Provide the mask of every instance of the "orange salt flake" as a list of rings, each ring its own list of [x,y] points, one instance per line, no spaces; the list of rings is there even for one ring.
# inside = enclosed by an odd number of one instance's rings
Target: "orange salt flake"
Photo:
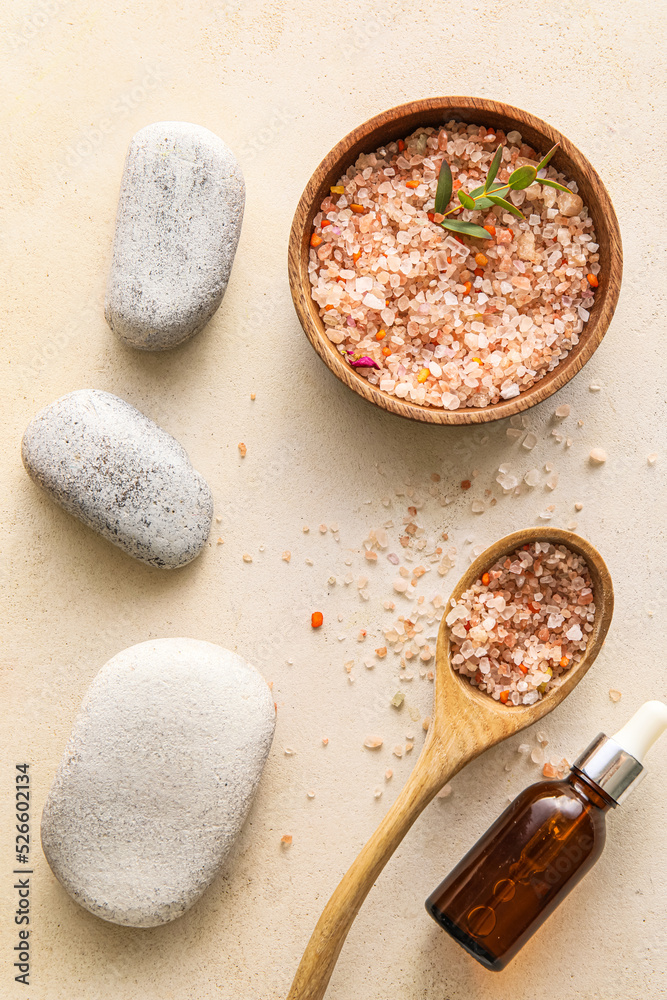
[[[496,234],[496,230],[494,226],[492,225],[487,225],[483,227],[491,236],[495,236]]]
[[[334,309],[335,307],[332,305],[326,305],[325,307],[325,311],[330,311]]]
[[[383,340],[386,336],[386,332],[383,328],[376,333],[375,338],[378,342],[379,341]]]
[[[592,288],[597,288],[599,283],[596,275],[589,273],[586,277],[589,284]]]
[[[479,277],[483,277],[484,271],[483,273],[483,269],[478,267],[479,268],[476,268],[474,272],[475,276]]]
[[[330,187],[331,194],[335,194],[342,195],[346,192],[343,185],[336,185]]]
[[[241,457],[245,457],[247,453],[247,446],[242,442],[241,441],[238,445],[238,449],[240,453]]]
[[[381,658],[385,657],[387,654],[387,648],[386,646],[375,649],[375,652],[378,657]]]
[[[320,246],[323,242],[322,238],[318,233],[313,233],[311,237],[310,242],[311,247],[316,248]]]
[[[387,768],[385,772],[385,780],[388,780],[387,781],[391,779],[393,775],[393,771],[391,768]]]
[[[565,656],[563,656],[560,660],[559,662],[561,667],[566,668],[569,664],[569,658]]]
[[[382,354],[384,357],[388,357],[392,354],[392,350],[388,347],[384,347],[383,349],[382,347]]]
[[[464,480],[460,482],[461,489],[465,491],[470,489],[472,484],[470,480]]]
[[[365,550],[364,553],[365,559],[370,562],[377,562],[377,553],[371,550]]]
[[[327,746],[329,742],[329,738],[325,736],[326,737],[322,737],[322,744],[323,746]]]
[[[224,543],[224,541],[222,537],[218,537],[216,544],[219,545],[225,544]]]
[[[402,152],[405,148],[405,141],[401,139],[402,140],[398,140],[397,146],[399,151]]]
[[[610,689],[609,696],[613,703],[617,703],[621,699],[622,695],[620,691],[615,689]]]
[[[254,401],[256,398],[256,393],[254,392],[253,391],[250,395],[250,399]]]
[[[318,628],[322,626],[323,622],[323,616],[322,612],[317,611],[312,613],[311,618],[311,625],[313,629]]]
[[[475,263],[480,267],[485,267],[488,263],[488,258],[482,253],[478,253],[475,257]]]
[[[289,563],[291,559],[291,551],[287,550],[285,550],[282,554],[282,560]]]
[[[419,187],[420,181],[411,180],[406,182],[406,187],[407,187],[411,189],[415,189]]]
[[[351,203],[349,207],[355,214],[366,214],[367,209],[360,205],[355,203]]]
[[[321,228],[324,228],[330,225],[331,225],[331,220],[325,219],[321,222]]]
[[[484,586],[488,586],[490,582],[490,576],[488,572],[486,572],[481,576],[481,581]]]
[[[281,837],[281,845],[284,847],[288,847],[292,845],[293,839],[292,835],[286,834]]]
[[[420,383],[426,382],[430,375],[430,370],[427,368],[422,368],[418,375],[417,381]]]
[[[510,692],[509,690],[505,690],[500,693],[499,699],[502,704],[506,704],[509,698]]]
[[[362,255],[362,251],[358,251],[354,253],[352,258],[355,263],[359,260]]]
[[[552,764],[550,762],[546,762],[543,766],[542,773],[545,778],[551,778],[558,777],[558,771],[556,767]]]

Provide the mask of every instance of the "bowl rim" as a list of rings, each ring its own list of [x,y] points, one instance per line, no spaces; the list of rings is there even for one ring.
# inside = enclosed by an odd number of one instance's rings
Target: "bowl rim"
[[[363,398],[391,413],[420,422],[441,425],[479,424],[505,418],[526,410],[554,394],[579,372],[597,349],[609,326],[619,297],[623,265],[622,243],[617,217],[605,185],[589,161],[573,143],[552,126],[538,117],[506,103],[485,98],[458,96],[443,96],[410,101],[379,113],[353,129],[334,146],[313,172],[300,198],[293,219],[288,246],[288,273],[293,302],[303,330],[321,359],[341,381]],[[554,369],[516,397],[480,408],[463,408],[453,411],[424,406],[390,395],[371,385],[346,363],[327,336],[312,295],[308,273],[309,245],[312,223],[325,189],[363,152],[371,152],[379,146],[418,128],[420,115],[433,119],[422,122],[428,126],[440,118],[442,124],[451,119],[491,125],[504,118],[503,131],[511,121],[531,145],[537,137],[546,141],[536,144],[538,152],[544,152],[557,142],[561,146],[551,162],[575,180],[593,219],[602,257],[607,257],[593,306],[578,343]]]

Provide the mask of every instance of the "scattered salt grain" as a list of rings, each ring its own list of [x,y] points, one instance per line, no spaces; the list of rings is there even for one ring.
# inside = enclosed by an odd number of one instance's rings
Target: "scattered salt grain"
[[[620,691],[616,689],[610,689],[609,696],[612,701],[616,703],[621,699],[622,695]]]
[[[589,455],[589,459],[592,464],[599,465],[605,463],[607,459],[607,454],[603,449],[595,448],[590,451]]]
[[[378,736],[368,736],[364,741],[364,747],[370,749],[376,749],[380,748],[383,744],[383,739]]]
[[[657,460],[658,456],[658,454],[656,453],[652,453],[647,456],[647,461],[650,466],[654,465]]]

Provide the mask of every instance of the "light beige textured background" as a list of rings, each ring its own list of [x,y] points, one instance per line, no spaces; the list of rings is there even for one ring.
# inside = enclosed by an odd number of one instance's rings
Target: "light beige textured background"
[[[406,501],[393,493],[409,479],[420,489],[435,470],[456,499],[445,508],[431,495],[420,516],[429,530],[449,530],[460,560],[443,584],[446,592],[468,560],[471,547],[535,521],[548,502],[556,503],[553,524],[567,525],[580,499],[579,530],[600,548],[616,581],[617,609],[608,643],[588,678],[543,726],[552,751],[572,757],[600,728],[612,732],[645,697],[665,697],[665,533],[664,276],[665,68],[660,3],[531,2],[451,5],[366,0],[133,3],[6,0],[1,24],[2,142],[2,535],[3,641],[0,872],[0,997],[36,1000],[204,1000],[271,1000],[285,996],[303,947],[328,893],[394,798],[413,761],[391,758],[390,747],[415,725],[386,705],[398,684],[392,657],[370,672],[361,665],[387,616],[379,606],[393,579],[384,559],[372,571],[370,602],[360,602],[355,586],[327,588],[327,577],[357,570],[364,531],[391,516],[400,524]],[[366,117],[408,99],[443,93],[484,95],[509,101],[549,120],[580,146],[607,182],[620,218],[627,262],[620,304],[607,338],[588,366],[557,398],[572,405],[570,450],[550,437],[554,401],[530,411],[526,423],[541,439],[531,455],[507,437],[504,424],[477,431],[415,426],[371,409],[329,375],[304,338],[293,312],[286,277],[286,244],[293,210],[311,171],[334,143]],[[276,740],[254,808],[227,871],[189,914],[167,927],[141,932],[102,923],[74,904],[55,881],[34,842],[33,984],[28,990],[12,983],[13,909],[10,795],[16,761],[30,760],[35,792],[33,831],[83,693],[102,663],[125,645],[164,635],[187,635],[227,644],[255,662],[273,684],[279,710]],[[484,971],[426,917],[422,900],[513,795],[538,773],[515,752],[520,738],[490,752],[455,779],[452,797],[432,803],[383,874],[351,932],[329,991],[332,1000],[602,998],[610,1000],[663,997],[667,975],[667,812],[664,778],[667,742],[655,749],[644,786],[610,818],[608,848],[595,869],[501,977]],[[101,306],[123,158],[132,133],[149,122],[166,118],[195,121],[218,132],[238,154],[248,184],[246,219],[230,285],[215,321],[194,341],[171,353],[145,357],[122,346],[105,326]],[[179,438],[213,488],[219,518],[210,547],[196,563],[171,575],[136,564],[54,507],[27,479],[18,457],[21,433],[37,408],[83,385],[110,390],[129,400]],[[560,476],[559,487],[506,498],[493,480],[503,460],[519,473],[551,461]],[[488,487],[499,497],[496,507],[476,517],[469,504]],[[416,679],[407,697],[427,714],[430,687]],[[360,749],[367,731],[382,732],[386,745],[377,757]],[[608,464],[593,472],[585,459],[591,446],[607,448]],[[340,524],[340,543],[315,531],[321,521]],[[396,773],[378,801],[372,795],[389,763]],[[308,615],[319,606],[326,626],[313,634]],[[480,471],[470,494],[457,487],[475,468]],[[354,640],[360,625],[370,629],[363,651]],[[278,846],[283,833],[294,835],[291,851]],[[609,702],[609,687],[623,690],[619,705]],[[355,658],[353,685],[342,667]]]

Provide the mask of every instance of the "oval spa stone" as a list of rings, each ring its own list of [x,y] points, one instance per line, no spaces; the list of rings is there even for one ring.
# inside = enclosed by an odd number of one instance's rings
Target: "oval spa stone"
[[[149,641],[128,648],[109,660],[95,677],[83,701],[43,811],[41,829],[43,849],[53,873],[74,900],[94,914],[113,923],[136,927],[154,927],[179,917],[196,902],[220,870],[246,818],[272,742],[275,725],[274,701],[268,686],[257,670],[235,653],[210,643],[184,637]]]
[[[245,185],[238,162],[226,144],[209,129],[183,122],[158,122],[141,129],[132,139],[125,162],[117,212],[112,262],[106,294],[105,315],[110,328],[130,345],[143,350],[163,350],[175,346],[200,331],[215,313],[225,293],[240,235],[245,201]]]
[[[130,404],[112,394],[97,390],[80,390],[61,397],[38,413],[27,427],[22,440],[22,460],[27,472],[61,507],[132,556],[152,566],[171,569],[185,565],[200,553],[208,538],[213,514],[213,501],[207,482],[192,466],[183,447],[174,438]]]

